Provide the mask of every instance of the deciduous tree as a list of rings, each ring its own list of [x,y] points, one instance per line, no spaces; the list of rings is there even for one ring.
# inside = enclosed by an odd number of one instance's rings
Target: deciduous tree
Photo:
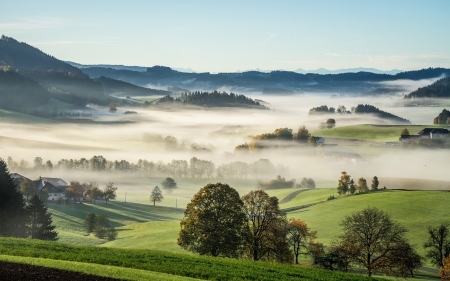
[[[150,201],[153,202],[153,203],[155,207],[156,202],[161,202],[164,198],[162,194],[162,193],[161,189],[157,186],[155,186],[151,193],[150,197]]]
[[[407,128],[403,129],[403,131],[401,132],[401,136],[406,135],[410,135],[410,134]]]
[[[309,245],[311,245],[316,237],[316,231],[311,231],[308,227],[306,223],[301,220],[297,219],[291,218],[288,223],[286,231],[287,231],[287,240],[290,245],[293,249],[293,251],[295,258],[295,263],[298,264],[298,257],[302,252],[303,249],[306,255],[309,251]]]
[[[110,224],[109,218],[105,215],[104,214],[100,214],[95,217],[95,221],[94,234],[97,237],[101,239],[107,238],[108,241],[116,240],[115,239],[117,235],[117,232]]]
[[[379,182],[378,178],[375,175],[372,180],[371,189],[374,190],[378,190]]]
[[[286,234],[283,230],[286,224],[286,218],[280,212],[277,197],[270,197],[267,193],[262,190],[255,190],[242,197],[245,213],[248,220],[248,225],[249,231],[244,244],[244,255],[251,258],[256,261],[261,260],[265,260],[291,263],[293,258],[286,239]]]
[[[351,179],[350,175],[346,174],[348,173],[344,171],[342,173],[341,171],[341,176],[339,180],[338,179],[338,184],[337,191],[339,195],[345,194],[349,191],[350,179]]]
[[[449,224],[444,223],[439,226],[435,227],[429,226],[427,228],[428,236],[428,240],[424,243],[424,247],[427,251],[426,257],[431,260],[432,264],[438,267],[442,267],[443,265],[444,259],[450,255],[450,245],[449,228]]]
[[[87,233],[92,233],[94,230],[96,219],[96,215],[93,213],[91,212],[87,214],[84,220],[83,225],[86,232]]]
[[[178,188],[177,185],[176,181],[173,178],[167,177],[161,184],[164,190],[165,190],[169,193],[170,193],[174,190]]]
[[[369,190],[366,179],[365,179],[361,177],[361,178],[358,179],[357,189],[360,193],[367,192]]]
[[[300,126],[297,132],[293,135],[293,139],[301,143],[307,143],[311,135],[308,130],[305,126]]]
[[[106,205],[109,200],[115,200],[117,196],[116,193],[116,192],[118,188],[114,186],[114,183],[112,182],[108,182],[103,190],[102,195],[103,193],[103,198],[105,199]]]
[[[242,244],[246,226],[246,217],[243,208],[243,203],[239,196],[238,192],[227,184],[218,183],[214,184],[209,184],[200,189],[187,206],[184,212],[184,217],[180,223],[181,229],[178,239],[178,245],[187,250],[203,255],[233,257],[237,257]]]
[[[32,181],[28,179],[24,179],[20,184],[20,191],[26,199],[26,201],[29,201],[29,198],[38,192],[36,186],[33,181]]]
[[[392,220],[388,214],[376,208],[366,208],[349,216],[340,224],[344,233],[339,238],[339,244],[342,249],[345,249],[354,262],[366,268],[369,276],[376,272],[383,271],[393,266],[393,262],[391,258],[395,256],[395,252],[401,243],[406,243],[405,235],[407,231],[403,226]]]

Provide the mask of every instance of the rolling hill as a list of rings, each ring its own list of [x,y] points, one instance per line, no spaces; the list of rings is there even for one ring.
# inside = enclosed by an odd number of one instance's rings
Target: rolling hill
[[[417,98],[450,98],[450,77],[446,77],[448,78],[443,78],[439,80],[428,86],[420,88],[417,90],[405,96],[406,99]]]

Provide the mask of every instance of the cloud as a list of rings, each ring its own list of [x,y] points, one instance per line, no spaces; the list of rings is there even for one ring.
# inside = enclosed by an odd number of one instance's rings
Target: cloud
[[[254,46],[259,46],[267,43],[276,37],[278,35],[275,33],[271,34],[270,34],[269,38],[268,38],[264,41],[257,44]]]
[[[4,30],[4,32],[19,31],[26,31],[42,29],[59,28],[65,26],[67,22],[63,19],[57,18],[38,18],[32,19],[16,18],[15,21],[10,22],[6,22],[0,23],[0,29]]]

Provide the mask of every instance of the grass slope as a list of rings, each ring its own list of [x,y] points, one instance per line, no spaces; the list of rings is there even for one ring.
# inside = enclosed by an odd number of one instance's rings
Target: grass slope
[[[391,215],[393,219],[397,221],[408,229],[407,236],[411,243],[416,245],[419,253],[424,257],[425,251],[422,246],[427,238],[426,229],[427,226],[436,226],[444,222],[449,222],[447,213],[448,205],[450,198],[450,192],[432,191],[412,191],[380,190],[380,191],[357,195],[343,196],[335,200],[327,201],[314,205],[308,208],[288,213],[288,217],[300,218],[306,222],[310,228],[317,231],[318,240],[326,244],[330,244],[342,231],[339,224],[345,217],[350,215],[367,207],[376,207],[386,212]],[[300,198],[294,200],[299,203],[304,202],[299,200]],[[309,192],[313,193],[315,191],[307,191],[305,195]]]
[[[74,246],[55,242],[35,241],[28,239],[0,238],[0,255],[30,257],[61,260],[66,261],[124,267],[151,271],[181,276],[210,280],[338,280],[378,280],[363,276],[304,267],[251,261],[179,254],[157,251],[103,248],[82,246]],[[73,269],[75,264],[68,264],[66,269]]]
[[[448,128],[450,126],[440,125],[401,125],[383,126],[379,126],[373,125],[366,124],[362,125],[358,125],[341,127],[330,129],[316,130],[311,132],[312,135],[316,136],[336,138],[354,139],[374,141],[379,142],[398,141],[401,133],[404,128],[407,128],[410,134],[416,134],[421,130],[426,127],[444,127]]]
[[[153,280],[168,281],[175,280],[173,281],[184,280],[199,280],[201,279],[196,279],[168,274],[144,270],[121,267],[116,266],[102,265],[89,263],[68,261],[51,259],[47,259],[27,257],[0,255],[0,260],[10,262],[33,265],[72,271],[93,275],[127,280]]]
[[[164,229],[172,235],[166,237],[161,233],[161,239],[166,239],[173,236],[174,232],[179,230],[175,226],[174,222],[178,222],[182,219],[183,210],[173,208],[144,205],[140,204],[116,202],[111,202],[107,204],[102,203],[92,204],[81,204],[61,205],[49,204],[49,210],[53,215],[53,220],[59,234],[61,242],[74,244],[89,245],[97,245],[105,243],[105,241],[94,237],[92,235],[86,236],[83,227],[83,221],[87,213],[104,214],[109,217],[114,227],[124,227],[119,229],[118,243],[119,247],[133,247],[138,241],[142,247],[143,241],[140,240],[142,232],[141,228],[130,225],[152,221],[157,222],[172,222],[172,224],[158,224],[158,228],[150,226],[147,230],[150,236]],[[150,241],[152,246],[143,248],[153,248],[160,241]],[[176,247],[176,238],[173,243]]]

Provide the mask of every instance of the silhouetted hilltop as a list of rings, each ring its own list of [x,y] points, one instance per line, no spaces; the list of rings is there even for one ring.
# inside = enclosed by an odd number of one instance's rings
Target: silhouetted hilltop
[[[406,98],[449,98],[450,96],[450,77],[448,77],[439,80],[428,86],[420,88],[417,90],[404,97]]]
[[[78,75],[83,75],[79,69],[44,53],[38,49],[22,42],[19,42],[13,38],[2,35],[0,39],[0,66],[10,66],[17,69],[29,69],[45,71],[52,70],[56,72],[71,72]]]
[[[100,81],[102,83],[104,92],[106,94],[122,96],[140,96],[161,95],[169,95],[173,92],[162,90],[140,87],[130,83],[109,78],[102,76],[96,80]]]
[[[360,104],[354,109],[355,114],[373,114],[381,118],[388,119],[398,122],[403,123],[410,123],[410,121],[408,120],[395,115],[381,110],[374,106],[366,104],[365,105],[361,104]]]

